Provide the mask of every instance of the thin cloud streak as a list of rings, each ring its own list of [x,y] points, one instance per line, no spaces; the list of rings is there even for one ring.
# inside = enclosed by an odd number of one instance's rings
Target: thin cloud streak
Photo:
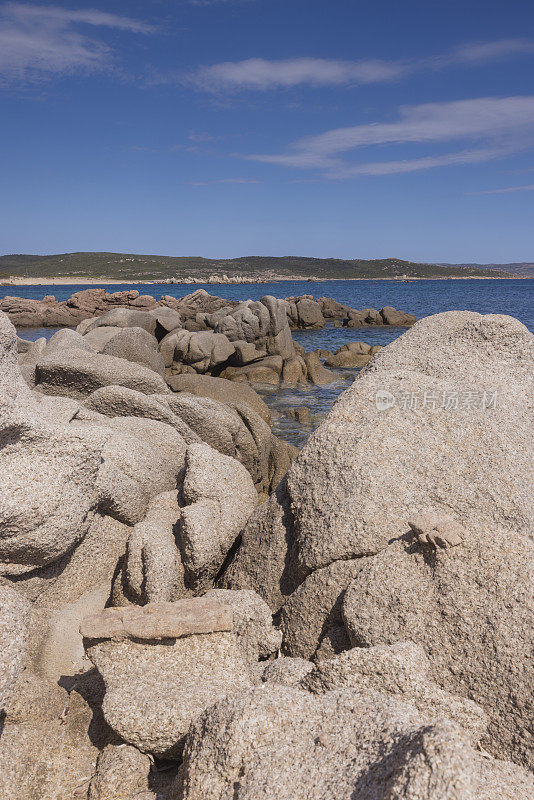
[[[372,59],[354,61],[314,58],[293,58],[278,60],[254,58],[236,62],[226,62],[201,66],[179,79],[182,84],[194,89],[208,92],[254,90],[263,91],[303,86],[317,87],[332,86],[349,86],[396,81],[408,74],[430,69],[435,70],[461,66],[476,66],[512,57],[534,53],[534,41],[526,39],[506,39],[492,42],[475,42],[462,45],[449,53],[411,61]]]
[[[193,181],[187,182],[187,185],[195,187],[204,187],[212,185],[223,184],[258,184],[262,182],[254,179],[234,178],[227,178],[225,179],[221,179],[205,181]]]
[[[391,123],[374,123],[335,129],[316,136],[299,139],[286,153],[247,155],[246,159],[293,168],[321,170],[328,178],[345,178],[360,175],[378,175],[393,174],[450,165],[480,162],[502,157],[519,150],[531,147],[534,128],[534,96],[498,98],[478,98],[453,102],[435,103],[400,107],[398,121]],[[410,144],[441,144],[456,140],[476,141],[476,147],[454,153],[403,160],[354,164],[341,158],[345,154],[365,147]]]
[[[55,74],[62,74],[83,71],[95,71],[111,67],[113,60],[112,51],[106,44],[78,31],[79,26],[115,29],[133,33],[147,34],[155,31],[154,27],[141,21],[98,10],[70,10],[54,6],[39,6],[15,3],[6,3],[0,7],[0,83],[4,85],[15,83],[32,83]]]
[[[469,195],[486,195],[503,194],[519,192],[526,191],[534,191],[534,183],[529,185],[523,185],[511,187],[473,192],[469,193]]]

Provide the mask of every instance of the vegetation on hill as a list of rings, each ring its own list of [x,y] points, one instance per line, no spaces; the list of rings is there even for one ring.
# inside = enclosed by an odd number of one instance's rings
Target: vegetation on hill
[[[534,262],[511,262],[513,263],[497,264],[485,264],[483,265],[474,263],[468,264],[462,264],[456,265],[444,264],[441,266],[450,266],[469,267],[482,268],[494,271],[497,270],[511,273],[516,276],[527,277],[534,277]]]
[[[258,278],[299,276],[305,278],[390,278],[403,276],[424,278],[457,277],[484,277],[509,276],[511,272],[494,269],[488,269],[475,265],[442,265],[405,261],[394,258],[369,260],[357,259],[347,260],[328,258],[324,259],[292,256],[282,257],[253,256],[230,259],[207,259],[200,257],[180,257],[111,253],[67,253],[55,255],[10,255],[0,256],[0,270],[13,276],[33,278],[44,277],[84,277],[131,280],[136,279],[159,280],[177,277],[207,278],[213,274],[233,276],[238,275]]]

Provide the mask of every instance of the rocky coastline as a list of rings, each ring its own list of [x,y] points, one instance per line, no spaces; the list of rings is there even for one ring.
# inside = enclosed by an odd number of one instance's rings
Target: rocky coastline
[[[234,309],[240,302],[216,297],[201,288],[182,298],[176,298],[170,295],[163,295],[159,301],[150,295],[141,295],[137,289],[109,293],[99,286],[74,293],[67,301],[57,301],[53,295],[47,295],[41,300],[6,296],[0,300],[0,311],[6,313],[16,327],[72,327],[84,320],[117,308],[127,308],[143,311],[150,311],[159,308],[168,308],[179,311],[184,319],[184,326],[197,324],[205,325],[204,321],[197,320],[197,314],[212,314],[223,308]],[[329,298],[320,297],[315,300],[312,295],[303,295],[286,299],[286,306],[291,327],[322,328],[327,320],[335,320],[350,327],[368,324],[385,324],[408,326],[417,321],[415,316],[387,307],[378,311],[374,309],[355,310]]]
[[[228,301],[199,290],[179,299],[91,288],[63,302],[3,298],[0,309],[0,797],[21,800],[485,800],[533,796],[532,698],[534,486],[532,462],[534,336],[513,317],[453,311],[419,319],[390,307],[356,310],[322,297]],[[329,383],[342,368],[363,368],[300,452],[273,434],[271,413],[254,387]],[[336,351],[303,351],[291,330],[316,330],[328,324],[364,330],[377,325],[405,327],[405,332],[385,348],[352,341]],[[48,340],[25,341],[23,328],[36,326],[63,327]]]

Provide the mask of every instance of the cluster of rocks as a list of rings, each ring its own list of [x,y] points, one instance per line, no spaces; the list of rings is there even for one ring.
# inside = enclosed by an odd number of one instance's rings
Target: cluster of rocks
[[[54,384],[56,393],[86,394],[111,382],[131,388],[146,386],[149,392],[158,393],[154,375],[142,376],[139,365],[157,373],[175,391],[180,391],[182,375],[221,377],[237,383],[278,385],[281,381],[293,385],[306,383],[325,384],[337,380],[337,375],[324,368],[316,352],[308,353],[293,340],[285,309],[285,302],[266,295],[259,301],[245,301],[208,313],[187,307],[183,315],[176,309],[158,306],[148,310],[119,308],[82,320],[75,330],[60,330],[47,342],[44,337],[33,343],[19,341],[23,373],[28,381],[44,390]],[[126,360],[138,365],[132,373],[125,363]],[[123,359],[122,363],[108,361],[110,357]]]
[[[532,796],[532,696],[534,491],[532,465],[534,335],[512,317],[452,312],[424,319],[372,358],[292,463],[268,475],[268,413],[250,387],[195,373],[173,376],[185,386],[173,394],[156,368],[90,350],[106,325],[81,332],[63,331],[34,368],[35,389],[22,378],[14,326],[0,313],[0,698],[4,707],[0,754],[0,796],[28,800],[272,800],[498,800]],[[217,317],[230,331],[245,332],[245,313]],[[384,410],[377,398],[385,391],[394,399]]]
[[[322,329],[329,320],[349,328],[374,325],[389,325],[403,327],[408,327],[416,323],[416,317],[388,306],[378,310],[370,308],[357,310],[326,297],[319,297],[316,301],[311,294],[286,298],[289,321],[292,328],[313,329]]]
[[[182,298],[165,295],[158,301],[150,295],[140,295],[137,290],[118,291],[110,294],[104,288],[96,287],[74,293],[67,301],[57,301],[53,295],[44,296],[43,300],[26,299],[8,296],[0,300],[0,310],[7,314],[16,327],[49,327],[74,326],[83,320],[119,308],[138,310],[173,309],[180,313],[186,328],[193,330],[204,330],[208,327],[202,317],[197,319],[197,315],[211,315],[223,308],[232,309],[241,304],[237,301],[227,300],[211,295],[202,288]],[[312,294],[286,298],[284,305],[290,326],[294,328],[316,329],[324,327],[328,320],[350,327],[358,327],[364,325],[382,325],[409,326],[415,323],[416,317],[386,306],[379,311],[372,309],[355,310],[330,298],[321,297],[314,301]],[[228,283],[248,282],[243,278],[229,279]]]

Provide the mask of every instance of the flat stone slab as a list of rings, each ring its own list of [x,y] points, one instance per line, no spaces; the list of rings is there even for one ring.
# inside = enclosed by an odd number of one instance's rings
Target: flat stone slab
[[[233,631],[233,613],[231,607],[209,598],[200,597],[170,602],[151,603],[144,606],[110,607],[97,614],[90,615],[84,618],[80,627],[80,634],[87,639],[105,639],[122,640],[126,639],[157,640],[226,631]]]

